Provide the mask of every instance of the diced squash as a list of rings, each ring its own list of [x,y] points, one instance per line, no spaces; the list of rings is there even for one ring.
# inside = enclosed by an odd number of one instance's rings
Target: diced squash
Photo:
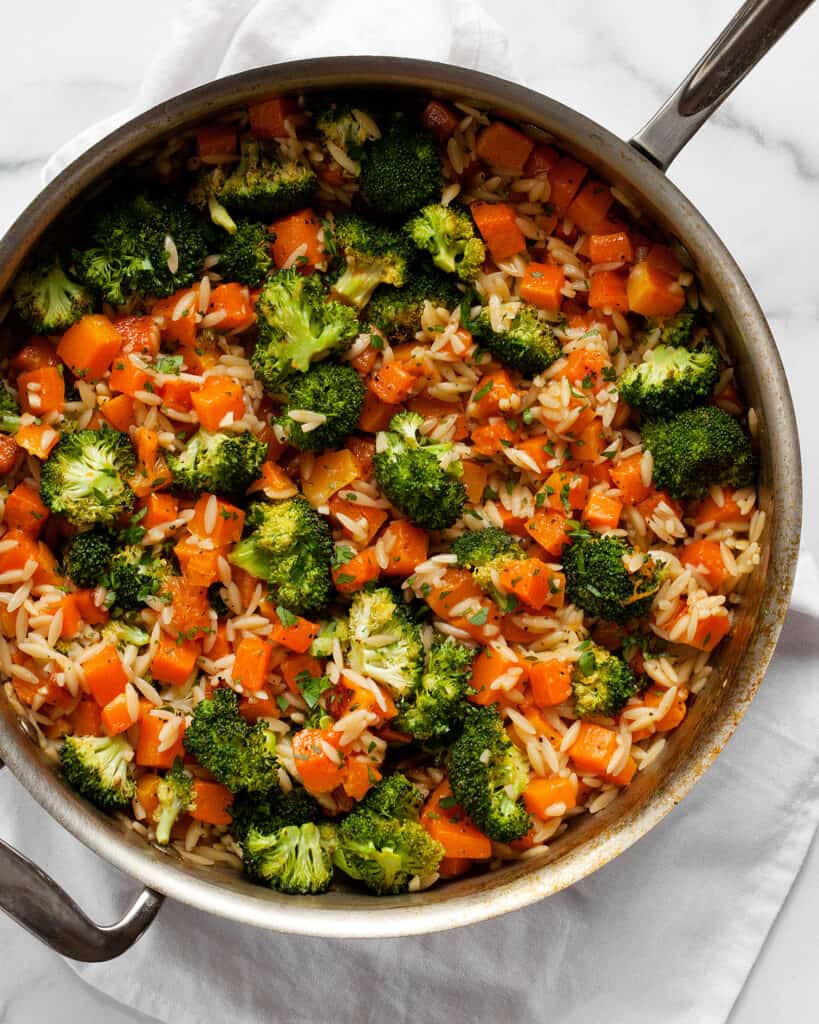
[[[76,376],[90,383],[99,381],[108,370],[121,345],[121,337],[114,323],[105,316],[98,314],[86,314],[63,334],[57,347],[57,354],[69,367]]]
[[[684,291],[674,278],[652,267],[646,260],[634,265],[629,274],[627,285],[627,296],[630,311],[649,317],[673,315],[681,309],[685,301]]]
[[[20,530],[30,536],[38,537],[49,514],[47,507],[43,503],[37,490],[24,482],[20,482],[6,499],[4,515],[5,521],[10,528]]]
[[[480,159],[493,168],[504,172],[517,174],[522,171],[534,147],[534,142],[520,131],[502,121],[494,121],[481,130],[476,141],[476,150]]]
[[[444,779],[431,794],[424,806],[421,815],[421,823],[431,836],[443,845],[448,858],[460,858],[470,860],[483,860],[492,856],[492,842],[471,821],[461,807],[456,805],[448,779]]]
[[[552,658],[553,659],[532,664],[529,669],[529,681],[533,699],[537,707],[549,707],[558,705],[569,699],[572,693],[571,681],[572,669],[571,663],[562,659]]]
[[[316,507],[324,506],[328,503],[330,496],[359,477],[359,464],[352,452],[348,450],[324,452],[316,456],[308,478],[302,477],[302,491],[309,502]]]
[[[215,495],[203,494],[198,500],[194,508],[194,515],[188,526],[191,533],[201,538],[208,538],[218,548],[234,544],[240,540],[244,526],[245,514],[242,509]]]
[[[526,249],[526,239],[517,224],[515,212],[511,206],[505,203],[473,202],[470,207],[470,211],[494,261],[501,262]]]
[[[216,431],[223,427],[228,426],[243,418],[244,412],[244,399],[241,385],[235,379],[225,376],[209,376],[201,390],[191,393],[191,400],[202,427],[209,431]]]
[[[53,412],[62,412],[65,402],[65,384],[60,368],[53,366],[47,366],[19,374],[17,381],[21,410],[37,417]]]
[[[308,273],[325,265],[325,256],[321,224],[311,209],[307,208],[274,222],[271,226],[271,232],[276,236],[272,246],[273,259],[277,267],[281,268],[292,263],[303,273]],[[294,262],[294,256],[297,252],[302,254]]]
[[[559,311],[563,297],[562,290],[565,285],[565,274],[562,267],[538,262],[530,262],[526,268],[520,288],[520,295],[523,300],[537,307],[553,312]]]

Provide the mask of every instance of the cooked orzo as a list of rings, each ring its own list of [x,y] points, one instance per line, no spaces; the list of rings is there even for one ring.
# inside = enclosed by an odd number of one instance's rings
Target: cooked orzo
[[[658,754],[709,680],[711,651],[730,633],[744,578],[757,566],[764,517],[756,508],[749,417],[685,252],[559,146],[469,106],[345,95],[271,99],[184,134],[137,160],[50,236],[18,276],[4,329],[16,340],[1,395],[0,665],[6,696],[71,786],[147,840],[197,865],[230,865],[285,893],[321,892],[344,876],[378,894],[406,891],[540,852],[579,815],[602,811]]]

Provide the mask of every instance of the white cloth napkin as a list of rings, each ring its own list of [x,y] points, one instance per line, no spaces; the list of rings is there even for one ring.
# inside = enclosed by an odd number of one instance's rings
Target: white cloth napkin
[[[132,105],[107,119],[89,127],[58,150],[43,168],[44,184],[97,141],[130,118],[172,96],[215,79],[255,67],[304,58],[339,55],[391,55],[439,61],[477,69],[509,79],[516,78],[508,54],[508,41],[500,28],[475,0],[414,0],[404,3],[358,0],[189,0],[158,50]]]
[[[211,1021],[363,1024],[508,1020],[587,1024],[591,1020],[708,1024],[725,1021],[801,864],[819,819],[819,704],[815,693],[819,675],[819,579],[812,558],[804,555],[786,628],[763,686],[730,745],[684,803],[639,844],[574,888],[535,906],[487,923],[445,934],[389,941],[334,941],[291,937],[244,928],[169,902],[139,944],[114,964],[72,965],[82,977],[112,997],[160,1019],[189,1024]],[[511,77],[506,40],[498,27],[473,0],[416,0],[412,5],[374,4],[353,0],[200,0],[189,4],[158,53],[133,106],[68,143],[47,163],[46,181],[99,138],[135,113],[181,90],[251,66],[308,56],[350,53],[387,53],[443,60]],[[136,887],[62,831],[6,772],[0,776],[3,834],[56,877],[99,920],[113,920],[131,901]]]

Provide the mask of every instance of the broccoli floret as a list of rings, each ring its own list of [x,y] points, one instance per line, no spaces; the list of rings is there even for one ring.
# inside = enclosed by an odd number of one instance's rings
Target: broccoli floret
[[[251,533],[234,547],[229,559],[237,566],[267,582],[272,599],[294,613],[307,615],[319,613],[327,605],[331,592],[331,573],[332,541],[327,523],[304,498],[298,496],[281,501],[254,504],[247,513],[246,524]]]
[[[376,784],[357,808],[343,819],[338,830],[338,844],[335,854],[335,865],[351,877],[361,881],[372,891],[380,895],[405,892],[414,876],[428,876],[435,873],[444,854],[444,847],[431,837],[417,821],[420,796],[415,787],[402,775],[396,774]]]
[[[77,535],[69,541],[63,555],[63,570],[78,588],[95,588],[103,582],[111,561],[112,547],[110,536],[102,530],[93,530]]]
[[[401,218],[409,215],[437,197],[443,185],[442,164],[435,140],[428,134],[415,128],[403,114],[396,114],[382,137],[368,145],[361,159],[360,194],[365,204],[378,214],[388,218]]]
[[[188,205],[175,197],[154,192],[117,192],[106,196],[89,212],[87,234],[90,245],[74,253],[75,272],[83,282],[106,301],[116,305],[123,305],[133,296],[166,296],[192,282],[200,273],[203,260],[209,250],[207,226]]]
[[[333,879],[333,856],[336,845],[336,827],[327,821],[319,825],[309,822],[304,824],[287,826],[270,833],[251,828],[242,844],[245,869],[252,878],[267,883],[272,889],[291,894],[318,894],[326,891]]]
[[[5,383],[0,383],[0,433],[13,434],[19,430],[20,424],[20,407],[17,397]]]
[[[156,824],[156,842],[161,845],[167,845],[170,839],[171,831],[180,815],[195,808],[195,793],[193,777],[186,771],[181,758],[177,757],[171,768],[158,784],[156,792],[158,803],[152,818]]]
[[[468,326],[479,343],[503,363],[530,378],[542,372],[562,355],[561,345],[556,339],[549,324],[538,317],[537,311],[533,307],[524,304],[504,331],[499,332],[492,329],[488,307],[483,309],[480,313]]]
[[[282,387],[288,403],[276,421],[283,430],[289,443],[302,450],[316,451],[340,447],[357,425],[363,406],[365,387],[356,371],[350,366],[328,361],[315,365],[307,371],[288,380]],[[307,429],[308,424],[294,418],[290,413],[296,410],[307,410],[324,416],[326,420],[314,429]]]
[[[67,275],[58,256],[52,251],[45,249],[37,253],[34,258],[16,277],[13,288],[14,306],[17,313],[33,331],[43,334],[61,333],[94,308],[94,296],[83,286],[71,280]]]
[[[144,606],[147,598],[157,595],[171,574],[170,566],[166,560],[151,553],[149,549],[139,545],[127,545],[114,553],[111,559],[106,581],[111,597],[111,605],[121,612],[134,611]]]
[[[402,773],[398,772],[379,781],[366,795],[359,805],[361,809],[378,816],[403,820],[418,820],[422,799],[422,795],[416,786]]]
[[[359,162],[362,155],[364,145],[369,137],[365,125],[355,114],[356,109],[366,114],[367,98],[361,97],[361,104],[356,102],[356,97],[347,96],[343,101],[330,96],[322,96],[311,99],[315,128],[322,135],[326,142],[330,142],[345,151],[348,157],[356,163],[356,174],[360,169]]]
[[[122,648],[132,645],[139,647],[147,644],[151,641],[149,634],[135,625],[126,622],[121,619],[111,619],[103,628],[101,632],[103,638],[112,643],[118,648]]]
[[[349,631],[346,619],[334,618],[328,621],[321,623],[319,633],[310,645],[309,652],[315,658],[330,658],[333,652],[334,642],[337,638],[341,644],[346,643]]]
[[[562,559],[563,570],[566,576],[566,593],[569,600],[593,616],[620,623],[645,616],[649,612],[653,599],[661,585],[665,570],[663,564],[646,557],[639,568],[633,572],[626,567],[624,560],[633,554],[633,549],[620,537],[596,535],[579,529],[572,532],[572,543],[564,548]]]
[[[344,260],[344,269],[332,287],[331,295],[359,309],[365,307],[377,286],[384,284],[396,287],[402,286],[407,279],[410,253],[406,240],[401,234],[379,225],[374,224],[355,214],[345,214],[336,219],[333,241],[335,249]]]
[[[581,718],[597,715],[612,717],[619,712],[638,688],[637,679],[625,661],[596,644],[590,643],[584,649],[573,667],[571,682],[576,714]]]
[[[427,665],[418,687],[399,701],[399,716],[396,727],[408,733],[418,740],[431,744],[439,744],[445,740],[462,719],[465,708],[464,702],[469,685],[472,662],[476,652],[450,637],[444,639],[437,637],[428,655]]]
[[[418,248],[431,254],[435,266],[448,273],[455,274],[461,281],[471,281],[480,273],[485,259],[485,248],[483,243],[475,234],[472,218],[466,210],[440,204],[432,204],[425,207],[407,223],[406,230],[411,240]]]
[[[326,286],[317,274],[303,276],[294,267],[274,273],[266,282],[256,307],[259,317],[259,335],[251,359],[255,373],[266,389],[275,393],[282,381],[297,372],[306,372],[310,363],[345,352],[359,332],[359,325],[354,311],[351,307],[329,299]]]
[[[414,273],[402,288],[381,287],[376,290],[366,309],[364,319],[390,337],[395,337],[403,341],[412,341],[421,328],[422,314],[425,302],[429,301],[433,306],[452,310],[462,302],[462,296],[453,279],[435,270],[424,270]]]
[[[131,766],[134,753],[132,747],[121,734],[114,737],[80,736],[66,736],[60,752],[62,771],[67,783],[101,809],[114,809],[126,807],[136,792]]]
[[[191,723],[185,731],[183,743],[187,752],[193,756],[223,784],[233,791],[266,791],[278,784],[278,761],[275,753],[276,743],[275,734],[260,721],[250,726],[239,713],[239,697],[234,691],[224,686],[215,690],[212,698],[201,701],[195,708]]]
[[[658,321],[650,320],[649,327],[660,327],[660,343],[669,346],[686,346],[690,344],[699,318],[697,312],[688,307],[683,307],[678,313]]]
[[[231,232],[237,230],[234,218],[241,217],[262,221],[293,211],[307,203],[316,186],[316,174],[307,166],[291,161],[282,163],[264,155],[258,140],[247,135],[240,140],[240,160],[229,174],[220,166],[201,175],[188,194],[188,202],[199,208],[208,208],[213,222]]]
[[[56,444],[41,470],[40,493],[45,504],[51,511],[64,517],[76,526],[88,526],[96,523],[107,525],[132,508],[136,496],[126,480],[135,470],[135,451],[128,435],[104,426],[99,429],[82,429],[66,435]]]
[[[477,585],[507,611],[515,610],[516,602],[498,589],[494,582],[495,576],[508,562],[526,558],[526,553],[520,542],[499,527],[489,527],[485,529],[467,532],[453,542],[452,551],[456,556],[459,566],[471,570]]]
[[[642,426],[643,448],[651,452],[654,461],[653,480],[658,488],[667,490],[674,498],[702,498],[713,484],[741,487],[752,484],[755,476],[755,463],[748,435],[738,421],[717,407],[704,406],[682,412],[670,419],[662,421],[647,421]]]
[[[430,530],[439,530],[449,528],[461,515],[467,499],[466,491],[460,479],[463,467],[450,442],[434,443],[419,433],[424,419],[416,413],[402,412],[392,417],[387,433],[379,434],[374,463],[375,475],[381,489],[388,499],[415,524]]]
[[[235,232],[228,236],[220,246],[221,250],[217,267],[218,272],[223,281],[237,281],[251,288],[259,287],[272,268],[273,262],[270,247],[275,237],[265,224],[241,220],[236,226]]]
[[[316,800],[304,789],[299,787],[286,794],[276,787],[265,792],[237,793],[233,804],[230,809],[232,819],[231,831],[237,841],[242,842],[251,828],[263,833],[269,834],[287,826],[300,825],[310,822],[318,822],[323,815],[322,809]]]
[[[349,665],[356,671],[385,685],[395,695],[411,692],[420,684],[424,663],[424,651],[419,627],[411,619],[402,600],[387,586],[368,591],[359,591],[354,595],[349,615]],[[381,638],[376,647],[368,643],[373,636]]]
[[[629,366],[620,378],[618,384],[620,395],[631,406],[649,416],[664,418],[706,401],[719,377],[719,356],[715,346],[707,345],[695,351],[680,347],[659,346],[648,351],[641,363]]]
[[[519,799],[529,779],[525,759],[507,736],[500,713],[494,705],[467,708],[462,732],[451,747],[448,762],[450,782],[455,798],[480,829],[493,840],[506,843],[523,836],[530,827],[529,816]]]
[[[267,453],[267,446],[249,431],[240,433],[210,432],[201,429],[193,435],[179,455],[168,455],[168,464],[171,471],[175,488],[197,495],[206,492],[228,495],[242,495],[258,476]]]

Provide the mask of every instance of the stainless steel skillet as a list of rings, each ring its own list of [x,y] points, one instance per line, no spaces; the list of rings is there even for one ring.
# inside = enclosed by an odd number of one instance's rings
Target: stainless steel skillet
[[[383,937],[431,932],[476,922],[530,904],[570,885],[605,864],[641,837],[681,800],[722,749],[751,701],[774,649],[788,604],[798,547],[801,515],[801,481],[797,432],[787,383],[768,325],[742,273],[712,228],[663,173],[675,155],[768,49],[808,6],[810,0],[750,0],[655,117],[628,144],[573,110],[528,89],[477,72],[423,61],[374,57],[324,58],[261,68],[218,81],[169,100],[118,129],[72,164],[33,201],[0,242],[0,295],[31,248],[59,216],[120,163],[169,136],[220,112],[278,93],[357,87],[467,99],[497,114],[543,130],[634,199],[646,214],[683,242],[724,327],[742,386],[760,421],[760,504],[769,517],[762,564],[753,578],[737,628],[718,656],[715,678],[657,761],[606,811],[583,820],[552,844],[544,860],[516,862],[489,874],[451,882],[424,893],[380,899],[345,890],[303,899],[281,896],[220,870],[186,867],[129,835],[78,797],[56,777],[4,698],[0,698],[0,757],[46,811],[91,849],[146,887],[126,917],[106,929],[93,923],[49,877],[5,843],[0,842],[0,907],[58,952],[79,960],[109,960],[126,950],[153,920],[165,895],[211,913],[267,929],[330,937]]]

